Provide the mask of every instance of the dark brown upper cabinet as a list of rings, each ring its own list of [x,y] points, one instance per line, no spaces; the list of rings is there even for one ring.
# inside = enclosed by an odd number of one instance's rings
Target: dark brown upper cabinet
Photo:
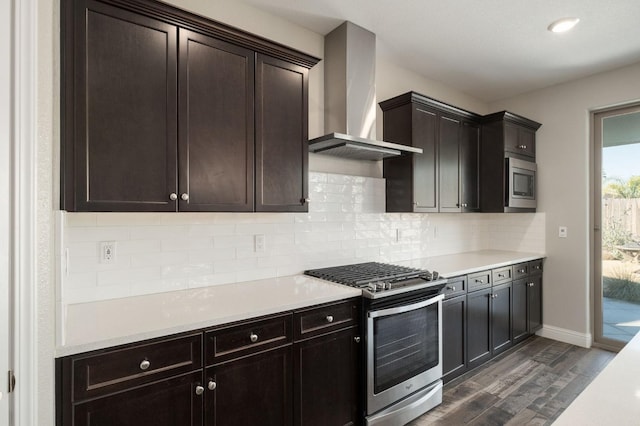
[[[187,211],[252,211],[254,195],[253,175],[254,167],[254,52],[219,40],[186,30],[179,29],[180,48],[179,65],[179,120],[181,124],[179,134],[179,209]],[[183,193],[188,195],[187,201],[183,199]]]
[[[541,124],[521,116],[506,111],[502,111],[482,117],[482,147],[480,155],[481,172],[481,210],[485,212],[505,212],[505,202],[506,156],[535,162],[535,135]]]
[[[318,59],[250,34],[152,0],[62,0],[62,100],[61,207],[70,211],[307,211],[307,150],[308,70]]]
[[[306,144],[308,137],[308,72],[307,68],[265,55],[258,55],[256,73],[256,211],[285,211],[304,212],[308,210],[308,152]],[[300,141],[306,141],[301,146]]]
[[[422,148],[424,154],[384,159],[384,176],[386,180],[386,194],[387,212],[468,212],[479,211],[479,178],[480,116],[413,92],[410,92],[380,103],[384,115],[383,140]]]

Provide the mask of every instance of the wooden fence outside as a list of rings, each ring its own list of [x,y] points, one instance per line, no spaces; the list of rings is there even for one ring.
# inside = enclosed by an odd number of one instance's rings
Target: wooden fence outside
[[[603,200],[602,217],[602,222],[604,226],[618,220],[622,228],[630,233],[636,240],[640,239],[640,199],[620,199],[611,198]]]

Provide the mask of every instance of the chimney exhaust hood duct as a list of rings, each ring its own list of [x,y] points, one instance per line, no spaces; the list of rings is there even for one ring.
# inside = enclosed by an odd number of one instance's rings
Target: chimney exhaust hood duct
[[[422,153],[422,149],[404,145],[376,140],[375,118],[376,114],[375,69],[376,36],[371,32],[350,22],[345,22],[325,36],[325,128],[334,132],[309,141],[309,152],[338,156],[345,158],[377,161],[385,158],[408,154]]]

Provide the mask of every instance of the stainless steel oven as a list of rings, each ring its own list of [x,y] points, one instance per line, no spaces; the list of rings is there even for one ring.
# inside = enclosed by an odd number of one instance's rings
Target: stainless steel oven
[[[505,179],[506,191],[505,190],[506,199],[505,201],[506,207],[516,209],[535,209],[537,205],[536,198],[536,181],[537,165],[533,162],[511,157],[505,158],[507,175]]]
[[[366,347],[366,425],[403,425],[442,402],[442,302],[444,295],[427,294],[420,296],[416,294],[409,299],[391,300],[369,304],[365,311]]]
[[[364,300],[363,318],[362,325],[364,330],[365,346],[363,353],[364,379],[362,385],[363,423],[368,426],[401,426],[416,418],[442,402],[442,301],[445,295],[439,294],[447,281],[433,272],[371,262],[367,263],[305,271],[309,275],[362,289]]]

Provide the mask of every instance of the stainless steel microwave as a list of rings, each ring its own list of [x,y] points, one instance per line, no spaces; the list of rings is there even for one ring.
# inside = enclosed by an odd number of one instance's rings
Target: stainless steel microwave
[[[506,163],[505,196],[506,207],[517,209],[535,209],[537,205],[536,198],[536,177],[537,167],[536,163],[511,157],[505,159]]]

